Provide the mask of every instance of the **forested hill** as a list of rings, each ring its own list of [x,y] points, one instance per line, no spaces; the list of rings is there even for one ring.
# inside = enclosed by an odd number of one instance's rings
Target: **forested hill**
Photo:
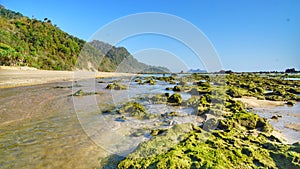
[[[42,21],[33,18],[29,18],[17,12],[6,9],[0,5],[0,65],[15,66],[31,66],[39,69],[56,70],[64,70],[83,69],[105,71],[116,71],[116,68],[120,71],[136,71],[138,70],[150,72],[168,72],[168,69],[160,67],[149,66],[139,62],[123,47],[115,47],[100,41],[95,41],[88,43],[63,31],[53,24],[50,19],[46,18]],[[124,58],[127,65],[134,66],[129,69],[119,69],[120,62],[124,63]]]
[[[90,45],[103,52],[108,59],[114,64],[112,65],[118,65],[117,70],[123,72],[170,72],[170,70],[164,67],[158,66],[152,66],[139,62],[128,52],[126,48],[122,47],[116,47],[109,44],[99,41],[95,40],[91,42],[89,42]]]

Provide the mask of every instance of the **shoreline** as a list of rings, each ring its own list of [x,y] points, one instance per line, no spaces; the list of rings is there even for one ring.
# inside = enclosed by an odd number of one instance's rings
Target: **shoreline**
[[[246,108],[254,109],[255,110],[262,109],[271,110],[277,107],[279,107],[279,110],[277,111],[280,111],[280,107],[282,107],[286,104],[285,103],[284,101],[280,101],[260,100],[256,99],[258,98],[252,97],[243,97],[241,98],[234,98],[234,100],[236,100],[241,101],[244,105],[245,103]],[[273,130],[272,134],[279,138],[286,144],[292,144],[296,141],[292,139],[294,138],[289,138],[288,136],[283,133],[281,129],[275,129],[274,127],[274,132]],[[298,123],[286,123],[281,127],[287,128],[293,130],[297,131],[295,132],[300,132],[300,124]],[[295,113],[288,113],[290,116],[299,117],[299,114]],[[271,111],[269,112],[271,117],[268,118],[270,118],[273,116],[275,116],[279,113],[273,113],[275,112]],[[282,116],[286,116],[288,115],[284,115]],[[272,125],[273,127],[275,126],[273,125]]]
[[[0,89],[3,88],[11,88],[25,86],[30,86],[49,83],[60,82],[70,82],[78,80],[93,78],[103,78],[112,77],[131,76],[135,76],[136,74],[129,73],[109,72],[101,72],[79,71],[66,71],[44,70],[39,70],[34,68],[28,67],[20,67],[4,66],[0,66]]]

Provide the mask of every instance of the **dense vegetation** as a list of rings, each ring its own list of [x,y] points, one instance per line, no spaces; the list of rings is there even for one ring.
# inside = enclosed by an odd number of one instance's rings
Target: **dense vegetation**
[[[151,66],[141,63],[134,59],[128,51],[123,47],[115,47],[99,41],[95,41],[88,43],[65,32],[60,29],[47,18],[45,18],[42,22],[34,18],[28,18],[19,13],[6,9],[0,5],[0,65],[15,66],[29,66],[41,69],[58,70],[62,70],[83,69],[105,71],[125,71],[129,72],[136,71],[162,72],[169,71],[165,68]],[[119,64],[125,60],[125,64],[120,68]]]
[[[109,59],[110,63],[112,63],[112,69],[117,71],[120,72],[139,72],[137,73],[146,72],[170,72],[167,68],[159,66],[152,66],[139,62],[128,52],[126,48],[122,47],[116,47],[106,43],[96,40],[93,41],[89,43],[89,44],[96,48],[104,53],[107,59]],[[101,62],[105,63],[105,60]]]

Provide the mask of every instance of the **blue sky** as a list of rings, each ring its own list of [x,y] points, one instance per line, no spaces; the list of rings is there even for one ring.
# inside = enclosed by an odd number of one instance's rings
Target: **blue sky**
[[[155,0],[149,1],[127,0],[117,1],[113,0],[107,1],[84,1],[80,2],[55,0],[51,1],[31,0],[22,1],[14,0],[0,0],[0,3],[9,9],[20,12],[29,17],[33,16],[41,20],[46,17],[63,30],[82,39],[88,40],[98,29],[111,22],[121,17],[132,14],[146,12],[160,12],[175,15],[190,22],[200,29],[208,38],[215,48],[218,54],[224,69],[230,69],[236,71],[282,70],[292,67],[300,70],[300,1],[296,0],[230,0],[225,2],[220,0],[192,0],[188,1],[170,0]],[[194,54],[181,44],[173,39],[166,39],[166,37],[151,35],[141,37],[132,37],[118,44],[126,47],[133,54],[146,49],[156,48],[173,54],[181,60],[186,62],[187,68],[204,68],[199,60],[192,60]],[[137,55],[138,59],[145,62],[150,63],[151,59],[146,59]],[[174,70],[184,69],[178,65],[170,69]],[[157,64],[168,61],[168,59],[161,61],[156,61]]]

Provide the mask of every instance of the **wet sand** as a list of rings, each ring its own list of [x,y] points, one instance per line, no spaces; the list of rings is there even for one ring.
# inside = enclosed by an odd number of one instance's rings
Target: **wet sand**
[[[289,124],[285,125],[285,127],[296,130],[296,131],[300,132],[300,123],[295,123],[297,124]]]
[[[0,168],[96,168],[100,167],[99,159],[107,156],[107,152],[102,149],[93,142],[84,131],[74,111],[73,98],[68,96],[72,93],[72,89],[68,88],[55,88],[55,86],[70,86],[72,82],[61,82],[59,83],[52,83],[40,85],[0,89],[1,94],[0,99]]]
[[[253,97],[244,97],[240,98],[235,98],[235,100],[238,100],[244,103],[246,107],[251,108],[264,108],[272,106],[283,106],[284,104],[284,102],[282,101],[278,101],[262,100],[258,100],[257,98]]]
[[[100,160],[107,156],[109,153],[100,147],[86,134],[81,125],[74,110],[74,105],[71,95],[76,88],[69,88],[74,80],[104,77],[132,76],[132,74],[121,73],[91,72],[83,71],[79,72],[65,71],[53,71],[37,70],[29,68],[23,68],[13,67],[5,68],[1,67],[0,72],[0,158],[0,168],[100,168]],[[60,85],[64,88],[55,88]]]
[[[101,72],[79,71],[56,71],[42,70],[38,70],[34,68],[26,67],[16,67],[0,66],[0,88],[8,88],[22,86],[27,86],[41,84],[57,82],[70,81],[85,79],[90,78],[116,77],[125,76],[134,76],[134,74],[127,73],[109,72]]]

